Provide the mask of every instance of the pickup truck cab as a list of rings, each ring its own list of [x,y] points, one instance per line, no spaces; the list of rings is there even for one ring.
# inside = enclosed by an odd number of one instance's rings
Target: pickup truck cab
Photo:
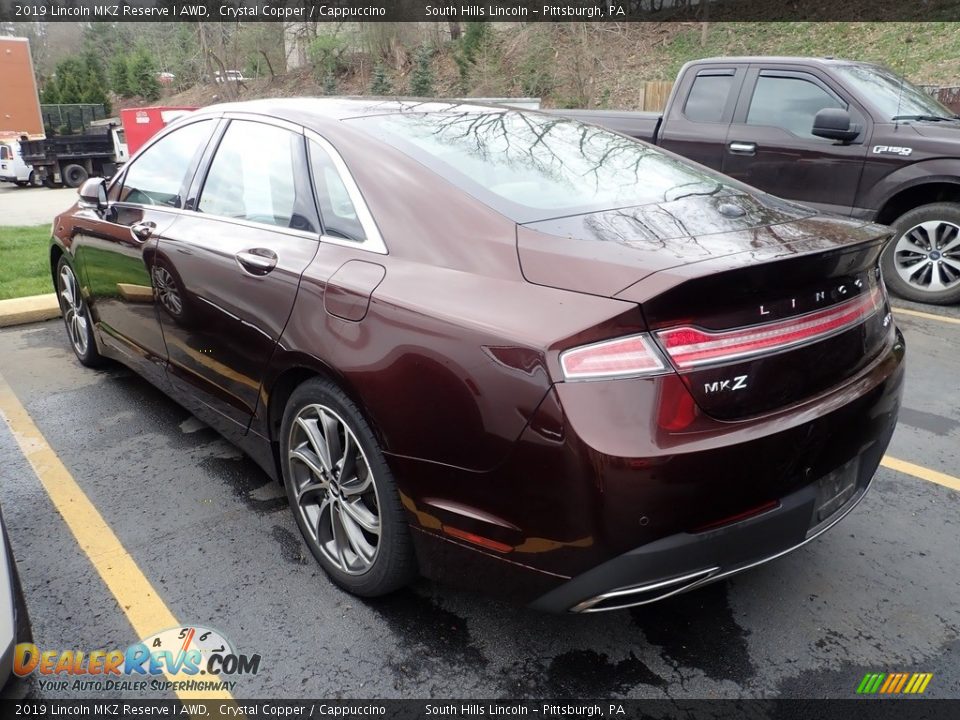
[[[886,284],[896,293],[911,300],[939,304],[960,303],[960,118],[932,97],[882,66],[830,58],[730,57],[699,60],[683,65],[663,114],[588,110],[554,112],[606,127],[685,156],[774,195],[804,203],[825,212],[892,225],[896,233],[884,252],[882,264]]]

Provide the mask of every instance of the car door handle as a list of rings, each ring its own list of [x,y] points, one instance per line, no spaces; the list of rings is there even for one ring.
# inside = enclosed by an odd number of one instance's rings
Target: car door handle
[[[135,241],[139,243],[146,242],[153,234],[156,229],[156,223],[149,221],[145,221],[132,224],[130,227],[130,231]]]
[[[271,250],[264,248],[254,248],[249,250],[238,252],[235,256],[239,264],[246,272],[256,275],[264,275],[270,272],[276,267],[278,259],[277,255]]]
[[[750,155],[754,155],[757,147],[756,143],[752,142],[736,142],[730,142],[728,146],[729,152],[733,154]]]

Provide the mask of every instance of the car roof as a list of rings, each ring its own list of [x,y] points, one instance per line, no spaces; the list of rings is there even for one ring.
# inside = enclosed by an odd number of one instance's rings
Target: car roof
[[[771,63],[817,65],[871,65],[871,63],[843,59],[828,56],[824,57],[784,56],[719,56],[690,61],[688,65],[735,63],[739,64],[746,63]]]
[[[332,98],[301,97],[297,98],[276,98],[218,104],[198,110],[196,114],[235,112],[258,114],[285,120],[310,128],[331,120],[335,121],[368,116],[405,113],[488,112],[499,112],[518,109],[505,106],[485,105],[455,101],[440,101],[412,98],[369,98],[338,97]]]

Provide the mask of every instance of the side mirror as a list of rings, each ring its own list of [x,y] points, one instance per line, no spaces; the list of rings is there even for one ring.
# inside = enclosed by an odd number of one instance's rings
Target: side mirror
[[[78,192],[81,206],[103,210],[107,208],[106,181],[102,178],[89,178],[79,187]]]
[[[812,134],[819,137],[846,142],[850,142],[859,136],[861,129],[859,125],[851,124],[850,114],[846,109],[836,108],[824,108],[817,112],[813,122]]]

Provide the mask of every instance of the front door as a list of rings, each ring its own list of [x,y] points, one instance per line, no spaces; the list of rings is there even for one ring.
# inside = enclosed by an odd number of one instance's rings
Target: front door
[[[194,399],[205,407],[190,407],[229,436],[245,432],[256,409],[263,374],[291,312],[302,273],[317,252],[320,230],[305,157],[304,138],[301,129],[264,120],[231,118],[205,173],[201,172],[189,195],[186,212],[159,238],[152,279],[159,299],[160,318],[169,358],[169,377],[182,397]]]
[[[753,67],[748,75],[727,137],[722,172],[774,195],[803,202],[825,211],[846,215],[851,212],[866,157],[867,115],[849,102],[823,79],[809,72]],[[811,134],[814,117],[819,110],[832,107],[848,109],[854,122],[862,128],[861,135],[849,145],[818,137]]]
[[[73,247],[81,283],[102,341],[151,379],[162,380],[167,356],[155,307],[155,296],[151,286],[151,265],[158,241],[175,222],[189,177],[217,121],[207,120],[185,126],[163,137],[142,153],[110,187],[105,211],[85,210],[77,213],[74,228]]]

